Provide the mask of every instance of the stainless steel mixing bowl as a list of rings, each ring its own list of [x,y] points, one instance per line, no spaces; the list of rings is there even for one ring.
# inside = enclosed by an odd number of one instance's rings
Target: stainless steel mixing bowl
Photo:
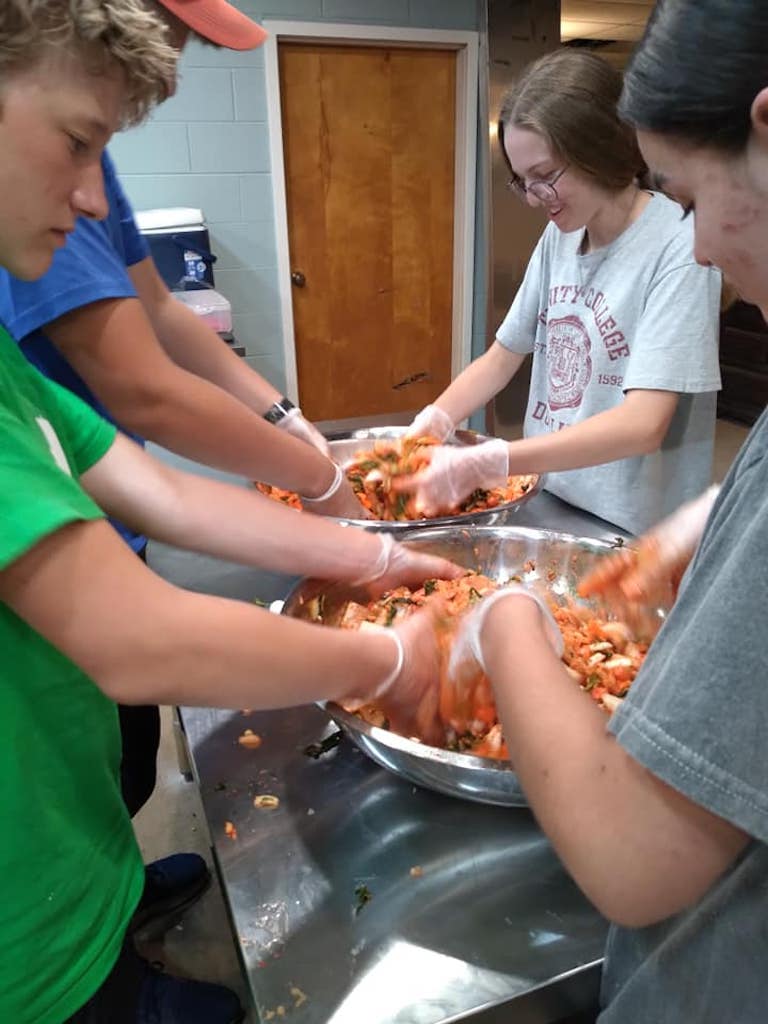
[[[373,531],[382,530],[399,534],[408,531],[446,525],[471,523],[500,524],[510,514],[535,495],[542,487],[543,479],[540,475],[529,491],[516,501],[501,504],[490,510],[428,518],[424,520],[390,521],[358,519],[344,519],[339,521],[352,525],[361,526]],[[348,464],[356,453],[362,449],[369,448],[378,440],[402,437],[406,431],[406,426],[382,426],[351,431],[330,432],[325,435],[330,445],[332,458],[342,466]],[[460,445],[472,445],[491,440],[489,436],[466,430],[456,430],[454,443]]]
[[[557,601],[575,598],[577,581],[602,557],[615,548],[615,544],[551,531],[511,526],[501,527],[469,524],[423,528],[399,539],[422,550],[441,555],[501,582],[520,576],[523,582],[545,590]],[[325,709],[352,740],[377,763],[419,785],[447,794],[485,803],[521,807],[526,801],[510,761],[484,758],[432,747],[366,723],[329,701]],[[345,586],[305,580],[297,584],[284,603],[282,613],[310,620],[316,603],[311,600],[322,594],[326,622],[350,597],[367,598]],[[656,622],[664,617],[664,608],[650,609],[648,613]]]

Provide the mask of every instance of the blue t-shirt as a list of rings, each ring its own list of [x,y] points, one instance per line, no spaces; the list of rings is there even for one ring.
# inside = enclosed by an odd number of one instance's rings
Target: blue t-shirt
[[[67,313],[100,300],[137,296],[126,269],[149,256],[148,245],[136,226],[132,208],[119,182],[111,159],[106,151],[101,160],[109,212],[102,222],[80,217],[64,247],[56,252],[49,271],[37,281],[19,281],[0,267],[0,320],[19,344],[26,357],[46,376],[75,393],[110,422],[117,422],[45,333],[45,326]],[[147,540],[121,524],[112,523],[134,550],[142,550]],[[142,444],[143,440],[116,423],[124,433]]]

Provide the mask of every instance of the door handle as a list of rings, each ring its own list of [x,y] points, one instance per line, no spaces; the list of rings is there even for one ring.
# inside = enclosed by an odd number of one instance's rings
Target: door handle
[[[304,274],[300,271],[293,271],[291,274],[291,280],[294,286],[299,287],[304,287],[306,283],[306,279]]]

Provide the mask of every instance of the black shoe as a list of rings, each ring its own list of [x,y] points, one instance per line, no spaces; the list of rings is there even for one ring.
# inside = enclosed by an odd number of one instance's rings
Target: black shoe
[[[230,990],[220,985],[177,978],[160,972],[157,968],[147,963],[137,1005],[136,1024],[240,1024],[245,1015],[237,995]]]
[[[182,853],[173,855],[154,862],[145,867],[145,886],[143,895],[131,922],[129,930],[133,933],[142,932],[141,937],[147,939],[158,938],[179,921],[184,912],[197,901],[210,884],[211,874],[203,858],[196,854]]]

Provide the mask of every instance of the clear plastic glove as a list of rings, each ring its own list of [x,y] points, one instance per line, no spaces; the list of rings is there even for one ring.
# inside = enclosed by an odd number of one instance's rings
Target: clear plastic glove
[[[312,423],[305,418],[297,406],[288,411],[284,417],[277,422],[276,426],[286,431],[295,437],[312,445],[328,457],[330,457],[330,448],[328,442]]]
[[[488,594],[463,618],[451,651],[448,673],[449,678],[454,678],[460,675],[464,667],[468,666],[475,671],[479,668],[482,672],[487,674],[482,648],[482,629],[490,608],[499,601],[522,597],[537,604],[542,617],[542,626],[548,641],[559,658],[563,655],[564,645],[562,634],[550,610],[543,599],[532,590],[519,584],[510,584]]]
[[[488,489],[505,484],[508,478],[508,443],[501,438],[479,444],[467,446],[439,446],[429,450],[430,462],[428,467],[414,475],[398,477],[392,485],[397,492],[412,494],[416,511],[420,514],[435,515],[453,508],[479,487]]]
[[[332,483],[324,493],[316,497],[301,496],[301,500],[305,510],[316,514],[347,519],[371,519],[371,515],[363,506],[358,499],[342,468],[334,463],[335,474]]]
[[[463,617],[451,648],[447,676],[443,683],[440,696],[440,715],[444,723],[460,734],[471,729],[475,718],[490,708],[495,718],[495,701],[486,668],[482,647],[482,631],[489,609],[499,601],[515,599],[519,602],[521,598],[535,603],[539,609],[546,638],[558,657],[562,656],[564,646],[562,635],[546,603],[533,591],[521,585],[511,584],[485,596],[472,610]],[[514,616],[514,609],[510,606],[509,614]]]
[[[443,558],[421,552],[410,546],[396,542],[390,533],[381,532],[374,535],[380,543],[380,551],[376,562],[360,576],[352,581],[352,585],[364,585],[372,594],[384,592],[400,585],[420,586],[428,579],[454,579],[466,574],[466,568],[457,565]]]
[[[441,609],[439,602],[434,602],[395,628],[372,627],[376,632],[390,637],[396,650],[393,667],[388,676],[367,693],[356,700],[344,700],[344,706],[350,711],[368,703],[375,703],[386,715],[393,730],[402,735],[419,738],[422,742],[438,744],[444,736],[438,718],[440,659],[436,628]]]
[[[681,579],[697,548],[709,514],[719,491],[719,485],[713,485],[698,498],[681,506],[670,516],[641,537],[633,548],[623,548],[602,560],[598,567],[580,581],[578,591],[582,597],[598,597],[617,606],[639,604],[648,605],[667,602],[675,596]]]
[[[429,436],[433,437],[442,442],[449,440],[453,434],[455,426],[450,416],[437,405],[429,404],[420,411],[406,430],[405,437],[414,438]]]

